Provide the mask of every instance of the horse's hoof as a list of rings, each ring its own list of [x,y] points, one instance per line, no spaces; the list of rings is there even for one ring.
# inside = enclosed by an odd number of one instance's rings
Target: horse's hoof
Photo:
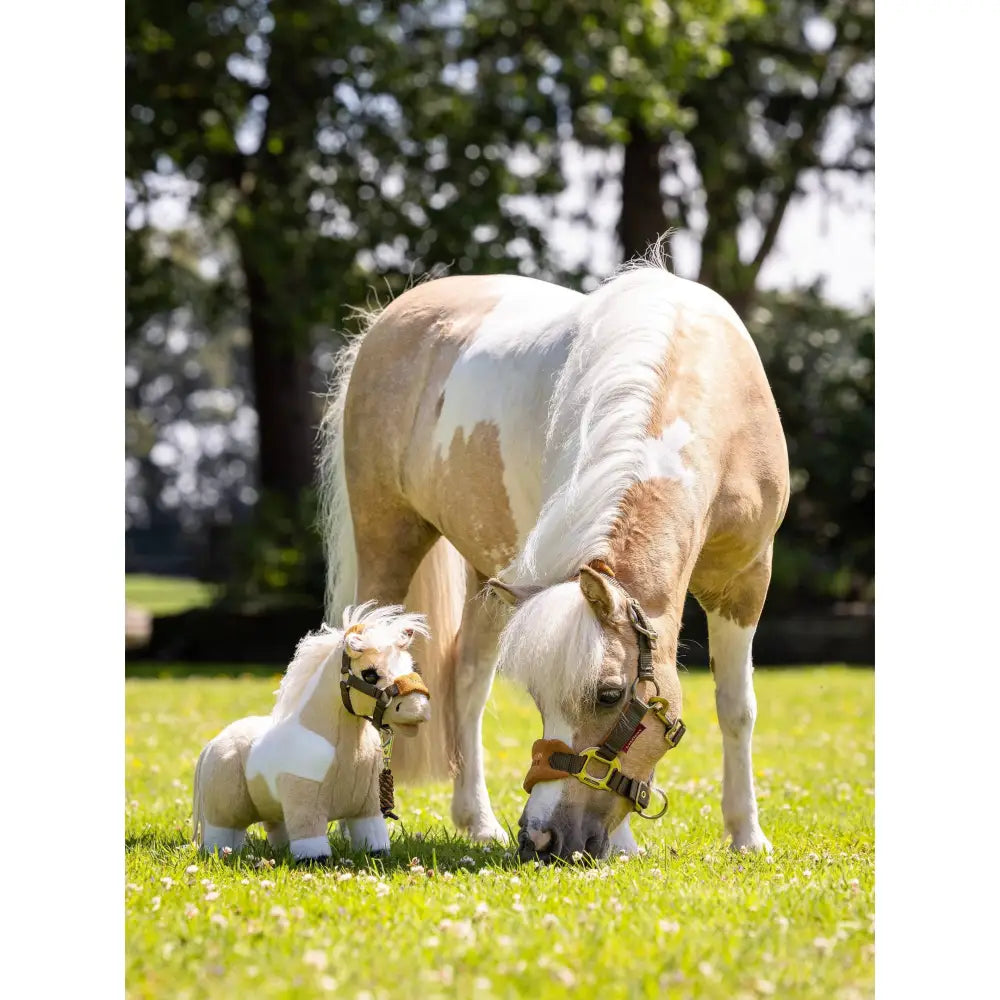
[[[375,860],[387,860],[390,855],[390,849],[382,849],[380,850],[372,850],[367,852],[369,857]]]

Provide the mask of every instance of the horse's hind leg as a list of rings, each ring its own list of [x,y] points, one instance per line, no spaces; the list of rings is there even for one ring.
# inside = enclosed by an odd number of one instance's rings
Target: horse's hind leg
[[[752,676],[751,644],[761,613],[770,577],[771,553],[770,547],[763,557],[717,590],[700,592],[692,587],[707,614],[710,662],[715,682],[717,716],[723,739],[723,778],[722,813],[734,850],[770,851],[772,846],[760,828],[753,778],[751,744],[757,708]]]
[[[472,839],[484,842],[495,840],[505,844],[510,839],[493,812],[485,781],[482,740],[482,720],[495,672],[499,628],[494,611],[478,595],[486,584],[486,577],[475,574],[476,591],[467,599],[456,643],[455,693],[457,769],[452,806],[452,818],[458,828],[468,830]]]

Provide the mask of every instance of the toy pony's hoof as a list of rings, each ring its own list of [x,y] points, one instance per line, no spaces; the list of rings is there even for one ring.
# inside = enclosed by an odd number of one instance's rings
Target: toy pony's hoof
[[[329,865],[331,861],[331,857],[327,855],[326,856],[304,857],[295,859],[295,867],[317,866],[321,866],[325,867]]]

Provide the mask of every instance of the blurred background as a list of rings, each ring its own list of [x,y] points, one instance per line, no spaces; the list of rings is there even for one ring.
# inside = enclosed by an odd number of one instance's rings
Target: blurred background
[[[783,421],[793,471],[791,504],[776,543],[773,581],[756,648],[757,662],[874,662],[874,316],[873,311],[874,3],[867,0],[426,0],[422,2],[126,0],[126,135],[126,631],[130,658],[286,662],[297,638],[322,620],[323,564],[315,523],[314,442],[325,384],[356,309],[384,303],[426,273],[523,273],[587,291],[667,230],[673,270],[721,292],[743,316],[763,358]],[[686,664],[704,663],[704,624],[692,608],[682,634]]]

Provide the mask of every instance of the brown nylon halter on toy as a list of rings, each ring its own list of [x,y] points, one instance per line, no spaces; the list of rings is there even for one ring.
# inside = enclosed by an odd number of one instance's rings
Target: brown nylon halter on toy
[[[626,798],[639,815],[649,819],[659,818],[668,810],[667,794],[658,788],[654,789],[663,799],[663,807],[656,813],[646,813],[653,790],[649,782],[624,775],[620,760],[646,727],[643,721],[650,712],[665,726],[664,738],[669,748],[676,747],[687,728],[679,717],[673,720],[668,717],[668,701],[660,696],[652,665],[652,652],[658,638],[640,605],[617,580],[611,568],[602,560],[595,560],[590,567],[613,581],[626,597],[629,620],[638,641],[638,673],[630,688],[630,699],[601,745],[575,753],[563,740],[537,739],[532,746],[532,763],[523,782],[524,790],[529,793],[537,782],[559,780],[573,776],[589,787],[600,790],[607,789]],[[639,685],[643,682],[651,683],[657,693],[645,703],[639,696]],[[587,768],[593,760],[604,772],[594,775]]]
[[[372,723],[379,732],[382,741],[383,767],[379,777],[380,810],[384,818],[400,819],[394,812],[394,782],[390,764],[394,735],[390,726],[383,721],[385,712],[394,699],[412,693],[421,693],[430,699],[430,692],[424,683],[416,663],[413,672],[398,677],[390,684],[380,688],[355,674],[351,668],[351,659],[347,651],[347,635],[363,632],[364,624],[357,624],[350,627],[345,633],[342,657],[340,690],[343,703],[348,713]],[[370,717],[354,710],[351,699],[351,689],[366,695],[375,701],[375,709]]]

